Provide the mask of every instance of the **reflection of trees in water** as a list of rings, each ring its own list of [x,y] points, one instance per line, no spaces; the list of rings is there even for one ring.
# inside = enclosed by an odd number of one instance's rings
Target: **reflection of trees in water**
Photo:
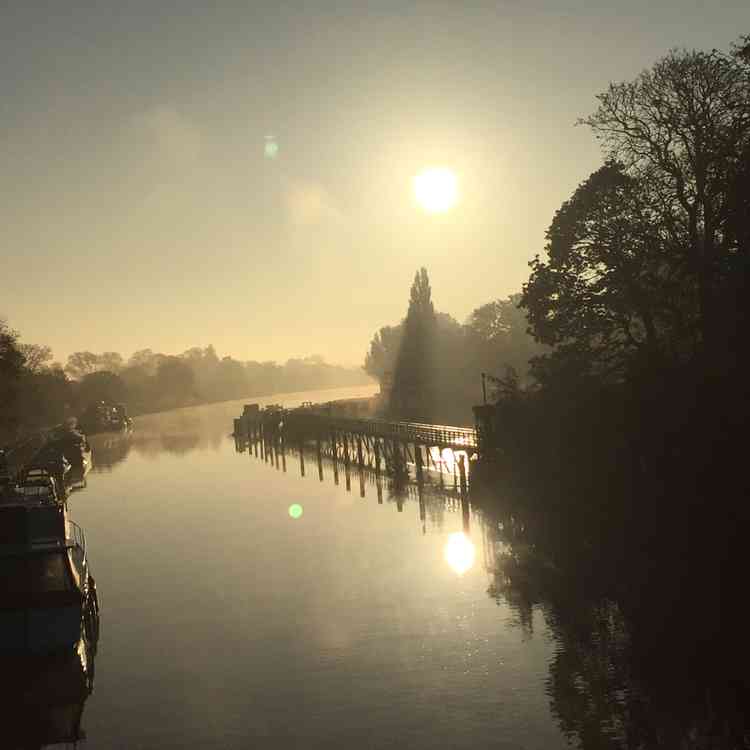
[[[487,594],[507,603],[527,637],[533,637],[534,612],[542,615],[556,646],[547,681],[551,708],[568,740],[580,748],[748,748],[750,736],[743,737],[747,722],[740,708],[747,699],[746,687],[727,689],[733,674],[744,684],[744,637],[726,647],[721,638],[722,628],[719,613],[712,609],[698,576],[687,600],[673,594],[681,571],[676,566],[652,581],[639,568],[640,545],[633,538],[631,560],[621,558],[622,545],[608,544],[610,530],[602,529],[602,542],[594,548],[553,510],[538,518],[507,498],[492,500],[489,494],[483,498],[486,535],[492,581]],[[736,622],[744,622],[737,605],[731,613],[724,607],[724,615]]]
[[[111,471],[119,463],[126,459],[132,447],[131,435],[127,433],[104,433],[95,435],[89,438],[92,447],[93,461],[93,471],[98,473]]]
[[[212,430],[206,433],[200,432],[201,422],[194,419],[165,419],[159,423],[142,425],[139,420],[133,433],[104,433],[90,437],[94,455],[94,471],[101,472],[111,471],[113,467],[127,458],[131,450],[149,459],[155,459],[162,453],[180,456],[186,455],[196,450],[209,448],[215,451],[219,450],[223,441],[227,439],[226,434],[218,430]]]

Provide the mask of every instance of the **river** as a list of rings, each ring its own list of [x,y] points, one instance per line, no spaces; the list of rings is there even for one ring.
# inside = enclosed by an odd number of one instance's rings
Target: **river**
[[[487,543],[480,517],[471,516],[467,534],[460,509],[428,498],[425,522],[420,521],[418,502],[408,496],[398,503],[386,486],[382,505],[369,483],[362,499],[357,481],[348,492],[343,478],[337,487],[326,465],[322,482],[313,463],[302,478],[298,456],[287,455],[287,472],[249,453],[238,453],[229,432],[243,402],[228,402],[139,417],[131,436],[100,435],[93,438],[95,469],[88,477],[87,487],[69,498],[70,513],[85,530],[89,557],[101,600],[101,626],[93,691],[85,703],[82,722],[90,748],[400,747],[417,748],[554,748],[566,745],[551,711],[545,685],[554,645],[538,615],[531,630],[521,626],[511,607],[488,596]],[[288,405],[370,394],[371,388],[282,395],[258,400]],[[299,504],[303,515],[294,519],[288,509]]]
[[[317,456],[313,445],[303,456],[289,447],[281,457],[254,449],[229,435],[244,402],[236,401],[137,417],[133,434],[93,436],[94,466],[85,487],[69,496],[70,515],[83,527],[101,606],[101,628],[95,658],[87,654],[94,687],[89,696],[68,662],[28,662],[23,688],[35,696],[29,717],[4,717],[48,742],[84,731],[88,748],[516,748],[745,747],[740,738],[713,745],[700,742],[738,721],[736,694],[724,660],[707,671],[695,655],[717,653],[717,639],[707,653],[704,646],[714,618],[709,602],[710,584],[698,585],[705,606],[680,611],[670,589],[680,558],[652,584],[638,573],[638,545],[624,560],[621,546],[601,528],[596,544],[581,531],[582,516],[549,508],[539,514],[496,477],[490,481],[477,470],[464,493],[445,455],[444,472],[426,471],[423,488]],[[258,401],[288,405],[370,395],[371,387],[272,396]]]

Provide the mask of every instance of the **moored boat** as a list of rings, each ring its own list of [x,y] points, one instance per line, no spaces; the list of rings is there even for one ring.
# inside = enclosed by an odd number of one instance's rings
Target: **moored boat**
[[[133,420],[128,416],[126,406],[121,403],[114,403],[103,401],[99,401],[89,405],[85,412],[81,415],[78,421],[82,428],[88,434],[107,432],[128,431],[132,430]]]
[[[23,482],[32,471],[43,470],[50,474],[56,481],[60,489],[64,488],[67,482],[70,481],[70,474],[72,467],[70,462],[59,447],[53,444],[45,443],[24,468],[20,475]]]
[[[69,518],[66,506],[23,498],[16,503],[0,506],[0,565],[4,572],[0,579],[0,655],[5,656],[12,653],[47,654],[69,651],[79,643],[82,623],[96,621],[98,630],[98,598],[94,581],[90,573],[83,530]]]
[[[93,466],[93,452],[86,435],[80,430],[72,426],[64,426],[53,431],[50,435],[45,447],[62,453],[71,465],[73,474],[77,481],[82,481]]]
[[[64,503],[66,498],[64,485],[60,486],[54,477],[45,468],[35,468],[25,472],[22,480],[13,489],[13,493],[6,495],[7,501],[11,503],[26,500],[33,504],[39,504],[54,505]]]

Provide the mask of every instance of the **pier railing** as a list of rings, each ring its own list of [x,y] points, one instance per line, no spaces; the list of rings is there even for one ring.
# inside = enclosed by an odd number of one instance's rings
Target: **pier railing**
[[[243,434],[260,425],[265,433],[278,431],[286,434],[310,432],[312,436],[317,433],[325,433],[337,431],[366,436],[400,440],[405,442],[422,445],[448,447],[467,450],[476,449],[477,443],[475,429],[454,426],[402,421],[392,421],[376,418],[361,418],[332,415],[309,409],[299,409],[284,411],[249,413],[238,419],[236,425]]]

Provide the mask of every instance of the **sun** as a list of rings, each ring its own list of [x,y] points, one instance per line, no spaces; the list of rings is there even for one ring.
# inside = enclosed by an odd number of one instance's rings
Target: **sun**
[[[432,167],[424,170],[413,178],[413,189],[416,200],[424,210],[430,213],[442,213],[447,211],[455,205],[458,199],[458,185],[455,173],[450,169],[443,167]]]

